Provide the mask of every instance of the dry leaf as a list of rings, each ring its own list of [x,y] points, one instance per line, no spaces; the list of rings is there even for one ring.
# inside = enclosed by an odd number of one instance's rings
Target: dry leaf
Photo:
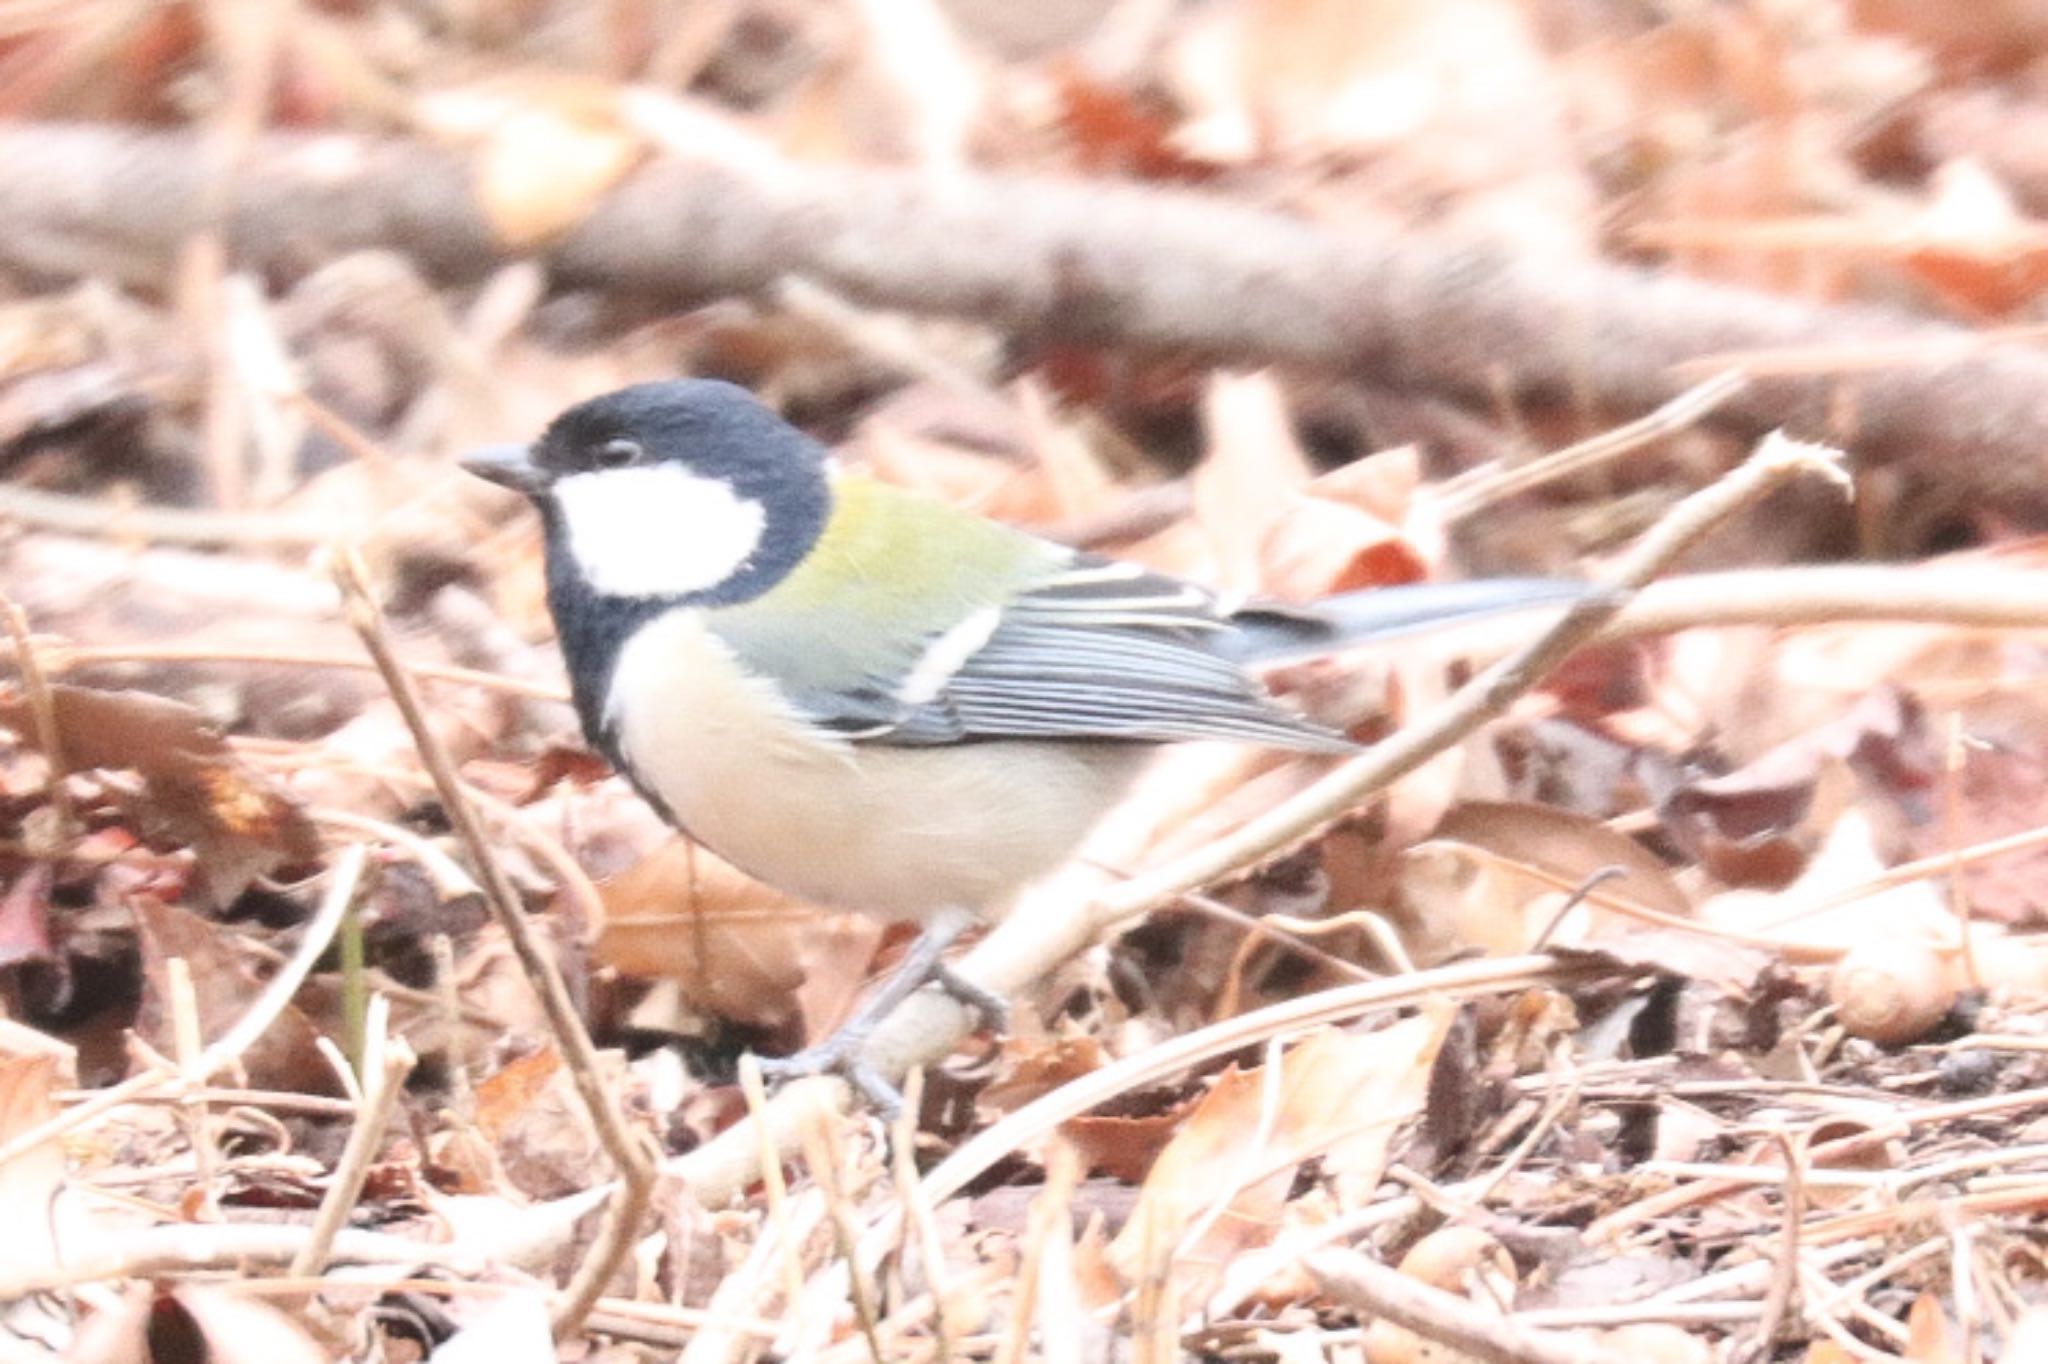
[[[1649,968],[1663,975],[1706,981],[1726,991],[1753,992],[1762,976],[1779,958],[1764,949],[1745,946],[1706,932],[1653,928],[1606,935],[1591,944],[1555,946],[1554,950],[1564,957],[1598,960],[1626,968]]]
[[[1440,1004],[1415,1017],[1366,1035],[1321,1029],[1283,1054],[1279,1074],[1229,1069],[1195,1107],[1147,1175],[1133,1216],[1111,1246],[1111,1258],[1128,1282],[1171,1265],[1177,1274],[1194,1277],[1244,1248],[1268,1243],[1278,1231],[1295,1170],[1304,1160],[1320,1156],[1325,1175],[1336,1183],[1341,1205],[1354,1206],[1379,1183],[1389,1142],[1398,1126],[1421,1112],[1433,1059],[1456,1009]],[[1182,1283],[1185,1302],[1207,1289],[1198,1283]]]
[[[1674,917],[1690,917],[1691,905],[1662,862],[1635,841],[1586,816],[1544,806],[1499,802],[1465,802],[1451,809],[1426,841],[1404,851],[1398,859],[1398,900],[1411,951],[1423,965],[1472,946],[1503,955],[1524,951],[1553,924],[1571,891],[1612,868],[1623,874],[1601,881],[1598,891]],[[1555,927],[1550,940],[1576,942],[1608,923],[1612,916],[1594,907]]]
[[[27,961],[48,961],[53,958],[49,923],[49,894],[54,880],[54,865],[40,860],[28,865],[0,894],[0,970]]]
[[[604,195],[636,168],[648,153],[642,137],[622,120],[608,90],[572,88],[542,91],[539,98],[493,123],[479,148],[475,180],[478,204],[502,245],[510,252],[531,251],[577,227],[597,207]]]
[[[1960,1358],[1952,1344],[1953,1330],[1940,1300],[1931,1293],[1923,1291],[1914,1301],[1907,1315],[1908,1340],[1902,1357],[1917,1364],[1960,1364]]]
[[[1952,938],[1955,920],[1941,888],[1931,880],[1914,881],[1842,901],[1842,896],[1865,887],[1893,864],[1882,848],[1884,841],[1867,812],[1853,807],[1840,816],[1799,880],[1776,894],[1735,890],[1706,900],[1698,907],[1701,921],[1751,932],[1780,934],[1788,941],[1849,947],[1874,937],[1920,942],[1943,942]]]
[[[1313,473],[1293,430],[1285,398],[1271,372],[1244,374],[1214,373],[1204,391],[1202,407],[1207,447],[1205,459],[1193,476],[1196,524],[1212,539],[1218,566],[1213,585],[1248,596],[1264,590],[1264,553],[1269,529],[1291,502],[1293,492],[1307,484]]]
[[[1401,1259],[1399,1272],[1435,1289],[1470,1299],[1476,1307],[1492,1313],[1515,1300],[1518,1281],[1513,1259],[1497,1239],[1480,1228],[1454,1224],[1424,1235]],[[1443,1354],[1435,1342],[1383,1318],[1371,1321],[1361,1346],[1372,1364],[1436,1364]]]
[[[1921,704],[1894,686],[1880,686],[1834,720],[1788,739],[1730,774],[1687,781],[1661,796],[1657,809],[1671,835],[1713,875],[1730,886],[1782,887],[1793,879],[1806,862],[1802,827],[1812,821],[1827,764],[1838,761],[1859,779],[1863,790],[1889,799],[1905,821],[1924,821],[1937,762]],[[1840,814],[1840,797],[1817,813],[1828,823]]]
[[[1061,1123],[1060,1133],[1081,1156],[1088,1173],[1105,1175],[1132,1184],[1142,1183],[1178,1130],[1187,1111],[1182,1107],[1146,1117],[1109,1117],[1086,1115]]]
[[[1670,1323],[1638,1323],[1608,1331],[1601,1338],[1601,1345],[1616,1358],[1629,1360],[1636,1364],[1710,1364],[1715,1357],[1713,1349],[1706,1340]]]
[[[0,1241],[0,1280],[39,1275],[54,1268],[59,1257],[48,1212],[65,1180],[66,1156],[62,1141],[50,1140],[0,1165],[0,1206],[17,1211],[14,1229]],[[56,1116],[57,1108],[52,1096],[59,1069],[56,1057],[47,1055],[0,1056],[0,1144],[6,1143]]]
[[[1981,165],[1965,159],[1939,167],[1933,178],[1934,199],[1900,239],[1899,259],[1915,275],[1961,312],[1990,321],[2006,316],[2037,298],[2048,285],[2048,228],[2022,217],[2004,188]]]
[[[490,1145],[494,1166],[521,1195],[540,1200],[564,1197],[600,1183],[608,1171],[608,1161],[585,1115],[575,1084],[551,1046],[543,1046],[532,1053],[509,1062],[477,1084],[477,1126]]]
[[[496,1140],[529,1109],[561,1070],[560,1055],[550,1046],[544,1046],[531,1053],[508,1062],[476,1083],[474,1120],[478,1129],[488,1138]]]
[[[1012,1112],[1048,1092],[1107,1065],[1108,1055],[1100,1041],[1088,1035],[1070,1035],[1049,1039],[1010,1037],[1002,1044],[1007,1064],[1004,1075],[981,1092],[979,1102],[1000,1113]]]
[[[321,845],[317,832],[294,800],[240,759],[197,710],[175,701],[135,691],[105,691],[59,684],[51,688],[59,748],[70,770],[127,769],[141,773],[146,786],[132,808],[138,831],[153,842],[193,848],[206,894],[216,909],[231,904],[254,879],[290,865],[309,863],[318,857]],[[0,694],[0,721],[33,746],[38,736],[25,699]]]
[[[906,432],[888,421],[876,420],[863,424],[857,447],[871,474],[880,479],[995,519],[1016,523],[1052,520],[1064,515],[1057,496],[1042,469]]]
[[[268,1303],[217,1285],[183,1284],[161,1293],[148,1284],[138,1284],[118,1299],[115,1307],[102,1309],[87,1317],[65,1358],[78,1364],[134,1364],[172,1359],[195,1359],[217,1364],[316,1364],[334,1357],[289,1316]]]
[[[884,928],[878,921],[859,915],[829,914],[746,877],[714,854],[676,837],[624,872],[599,884],[607,919],[593,947],[594,960],[629,974],[673,978],[695,1006],[715,1016],[765,1027],[781,1027],[800,1014],[806,1036],[821,1036],[842,1018],[861,989]]]
[[[1427,565],[1397,527],[1355,507],[1314,495],[1292,496],[1266,525],[1258,553],[1263,591],[1282,600],[1308,602],[1340,593],[1420,581],[1427,575]]]
[[[136,1029],[162,1053],[174,1055],[166,962],[171,957],[183,958],[189,966],[202,1045],[226,1033],[261,991],[262,981],[226,930],[181,908],[138,896],[132,903],[143,956],[144,997],[137,1014]],[[339,1081],[317,1047],[319,1031],[295,1005],[288,1004],[238,1059],[254,1087],[330,1095],[340,1093]]]
[[[1147,180],[1198,181],[1214,178],[1215,166],[1187,156],[1170,141],[1175,122],[1171,106],[1143,92],[1112,86],[1096,80],[1080,61],[1062,60],[1054,72],[1058,123],[1075,148],[1077,168],[1094,175],[1125,175]]]
[[[1445,560],[1445,536],[1433,499],[1422,495],[1420,449],[1411,445],[1376,452],[1313,478],[1267,527],[1264,560],[1266,590],[1285,599],[1305,601],[1339,592],[1425,580]]]

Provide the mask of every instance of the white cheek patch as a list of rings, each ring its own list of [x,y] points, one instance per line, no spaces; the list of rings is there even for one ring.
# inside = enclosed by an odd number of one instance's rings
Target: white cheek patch
[[[684,595],[714,588],[738,572],[758,548],[765,525],[765,510],[759,502],[741,497],[724,481],[698,476],[673,463],[579,473],[558,480],[551,489],[566,532],[567,545],[588,583],[601,595],[649,597]]]

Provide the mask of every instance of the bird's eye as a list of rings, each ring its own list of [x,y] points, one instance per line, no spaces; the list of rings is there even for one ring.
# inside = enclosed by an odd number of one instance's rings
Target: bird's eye
[[[627,466],[638,460],[643,453],[642,448],[636,441],[621,438],[608,441],[594,451],[594,462],[601,468],[615,468]]]

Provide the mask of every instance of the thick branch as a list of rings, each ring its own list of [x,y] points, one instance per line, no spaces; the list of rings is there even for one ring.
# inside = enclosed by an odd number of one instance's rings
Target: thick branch
[[[679,301],[763,290],[795,274],[868,305],[974,317],[1027,335],[1183,348],[1218,358],[1295,361],[1478,399],[1497,398],[1501,380],[1525,397],[1587,392],[1620,410],[1647,409],[1684,389],[1675,365],[1730,351],[1892,343],[1925,352],[1923,363],[1844,379],[1760,379],[1724,410],[1735,421],[1816,436],[1834,433],[1865,457],[1942,459],[1949,475],[2011,493],[2036,486],[2048,438],[2048,356],[1987,345],[1964,330],[1882,310],[1819,306],[1663,274],[1317,224],[1201,195],[1130,186],[788,164],[706,164],[671,158],[650,162],[609,196],[547,257],[557,280]],[[462,154],[422,143],[278,135],[258,141],[232,182],[223,226],[237,263],[286,274],[351,248],[399,247],[442,277],[474,277],[505,258],[475,200]],[[0,262],[64,275],[94,269],[159,283],[174,247],[205,220],[212,172],[194,136],[62,124],[0,128]]]

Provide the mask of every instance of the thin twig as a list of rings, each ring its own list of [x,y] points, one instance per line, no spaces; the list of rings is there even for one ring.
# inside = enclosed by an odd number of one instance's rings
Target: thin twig
[[[1601,639],[1631,638],[1693,628],[1771,626],[1784,628],[1864,623],[1940,625],[1963,628],[2040,630],[2048,627],[2048,573],[2017,564],[2007,569],[1990,560],[1963,559],[1904,565],[1779,566],[1674,577],[1647,586],[1624,610]]]
[[[950,1364],[955,1356],[956,1333],[948,1306],[951,1278],[945,1259],[945,1248],[929,1193],[923,1186],[916,1164],[916,1127],[924,1086],[924,1071],[914,1068],[903,1085],[903,1107],[889,1127],[893,1182],[898,1193],[905,1232],[905,1251],[910,1237],[915,1236],[925,1283],[933,1304],[932,1320],[936,1364]]]
[[[86,667],[125,663],[274,665],[295,668],[320,668],[359,672],[376,672],[375,662],[361,656],[321,651],[218,644],[78,645],[47,635],[33,639],[43,650],[50,672],[63,673]],[[570,694],[563,684],[531,681],[512,676],[453,665],[410,661],[407,666],[419,680],[469,685],[532,700],[567,702]],[[22,646],[17,640],[12,655],[18,657]]]
[[[786,1234],[791,1215],[789,1193],[783,1170],[781,1154],[764,1140],[757,1148],[758,1168],[766,1211],[766,1225],[758,1240],[778,1239],[784,1250],[777,1263],[781,1273],[785,1312],[793,1311],[801,1296],[804,1279],[801,1244]],[[738,1064],[738,1084],[750,1115],[754,1118],[756,1129],[764,1135],[769,1128],[758,1120],[768,1101],[758,1059],[750,1052],[742,1055]]]
[[[201,1073],[203,1046],[199,1012],[189,961],[175,955],[164,962],[164,995],[170,1017],[174,1056],[184,1088],[188,1091],[180,1110],[194,1162],[194,1182],[204,1214],[202,1220],[211,1220],[217,1213],[215,1183],[219,1154],[215,1146],[209,1102],[190,1096],[209,1077]]]
[[[12,599],[0,592],[0,615],[12,644],[13,660],[20,674],[48,774],[48,788],[53,805],[59,814],[66,841],[77,827],[65,778],[69,772],[54,698],[39,653],[32,640],[27,617]]]
[[[1770,1357],[1783,1332],[1799,1283],[1802,1226],[1805,1213],[1806,1166],[1805,1151],[1807,1132],[1777,1132],[1773,1135],[1785,1162],[1785,1176],[1783,1230],[1772,1280],[1755,1333],[1736,1351],[1738,1360],[1764,1360]]]
[[[813,1186],[824,1198],[824,1219],[837,1263],[828,1260],[819,1272],[830,1275],[845,1272],[844,1298],[852,1307],[859,1334],[866,1343],[871,1364],[884,1364],[886,1357],[880,1337],[882,1306],[874,1280],[857,1260],[858,1231],[847,1184],[849,1172],[841,1159],[846,1143],[837,1128],[851,1121],[835,1109],[821,1105],[812,1108],[803,1146]],[[815,1326],[798,1315],[791,1318],[799,1329],[791,1354],[805,1354],[812,1343],[804,1335],[818,1336]]]
[[[1046,1178],[1031,1206],[1023,1241],[1022,1256],[1014,1277],[1009,1308],[1010,1324],[994,1357],[993,1364],[1022,1364],[1031,1357],[1030,1349],[1035,1331],[1044,1266],[1049,1258],[1048,1246],[1054,1239],[1071,1240],[1071,1198],[1083,1172],[1082,1159],[1070,1143],[1056,1142],[1045,1157]],[[1059,1347],[1054,1342],[1041,1341],[1041,1359]]]
[[[1305,1256],[1302,1265],[1326,1295],[1362,1313],[1385,1320],[1488,1364],[1618,1364],[1617,1355],[1485,1312],[1464,1299],[1431,1286],[1354,1251],[1327,1248]]]
[[[256,1267],[286,1265],[311,1241],[311,1226],[256,1223],[178,1223],[128,1230],[58,1264],[0,1276],[0,1301],[16,1302],[29,1295],[79,1283],[155,1278],[177,1273],[229,1271],[241,1275]],[[328,1258],[335,1263],[397,1265],[441,1265],[460,1275],[480,1277],[497,1258],[492,1247],[478,1241],[436,1245],[413,1236],[349,1229],[336,1236]]]
[[[297,1278],[317,1277],[325,1270],[334,1240],[355,1207],[373,1161],[416,1058],[403,1039],[393,1039],[388,1034],[389,1002],[381,995],[372,1000],[366,1025],[363,1063],[360,1072],[368,1090],[313,1223],[312,1236],[293,1259],[286,1273]]]
[[[1950,1228],[1951,1255],[1950,1260],[1951,1299],[1954,1305],[1958,1331],[1963,1343],[1964,1356],[1962,1364],[1980,1364],[1981,1306],[1976,1286],[1974,1244],[1975,1230],[1969,1222],[1957,1217]]]
[[[1508,498],[1576,474],[1690,427],[1742,391],[1748,381],[1740,371],[1724,371],[1696,385],[1639,419],[1608,430],[1543,457],[1504,469],[1485,464],[1448,481],[1437,490],[1443,521],[1453,526]]]
[[[598,1057],[560,974],[527,921],[520,900],[440,740],[428,720],[417,689],[395,651],[386,622],[367,586],[367,574],[356,554],[348,550],[335,555],[333,568],[350,623],[374,658],[439,793],[442,804],[477,869],[487,901],[534,988],[596,1135],[619,1169],[619,1190],[606,1210],[605,1221],[556,1308],[553,1325],[559,1340],[574,1335],[628,1252],[651,1195],[655,1168],[600,1074]]]
[[[64,494],[0,484],[0,521],[11,521],[37,529],[73,535],[99,536],[196,547],[236,547],[248,549],[310,550],[332,538],[334,527],[306,518],[254,512],[204,511],[144,505],[125,499]]]

